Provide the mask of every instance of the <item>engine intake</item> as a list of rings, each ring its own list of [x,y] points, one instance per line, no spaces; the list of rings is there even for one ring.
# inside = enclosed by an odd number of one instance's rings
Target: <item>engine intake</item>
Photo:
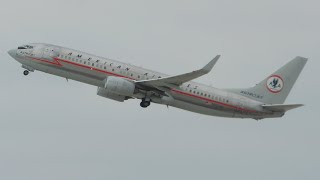
[[[104,87],[106,90],[112,93],[121,95],[126,96],[133,96],[135,88],[135,84],[125,79],[117,77],[111,76],[109,77],[108,77]]]
[[[120,102],[124,102],[125,99],[126,101],[126,96],[121,95],[112,93],[108,91],[104,88],[98,87],[97,94],[97,95],[110,99]]]
[[[133,96],[135,88],[135,84],[125,79],[111,76],[107,78],[105,82],[104,88],[98,87],[97,94],[98,95],[107,98],[117,101],[122,102],[128,98]]]

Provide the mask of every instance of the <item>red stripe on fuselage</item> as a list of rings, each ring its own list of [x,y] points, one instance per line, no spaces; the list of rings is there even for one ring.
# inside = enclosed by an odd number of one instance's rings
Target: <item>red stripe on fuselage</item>
[[[171,90],[171,91],[184,95],[192,97],[203,100],[217,104],[227,107],[243,111],[252,112],[258,112],[256,111],[247,109],[243,108],[242,108],[228,104],[212,100],[212,99],[205,98],[200,96],[197,96],[193,94],[188,93],[174,89]]]
[[[61,59],[57,58],[52,58],[55,60],[54,62],[42,59],[34,58],[30,58],[34,60],[35,60],[52,64],[60,66],[62,66],[62,65],[59,61],[70,64],[80,67],[96,71],[110,75],[125,78],[135,80],[135,79],[124,76],[107,71],[95,68],[95,67],[88,66],[76,63]],[[253,112],[251,113],[255,113],[258,111],[252,110],[251,110],[227,104],[210,99],[199,96],[181,91],[176,89],[171,89],[173,92],[187,96],[192,97],[210,102],[221,105],[227,107],[242,111]]]
[[[29,57],[33,60],[35,60],[48,63],[50,64],[59,65],[57,66],[62,66],[60,62],[56,59],[54,57],[54,61],[50,61],[48,60],[42,59],[31,57]]]

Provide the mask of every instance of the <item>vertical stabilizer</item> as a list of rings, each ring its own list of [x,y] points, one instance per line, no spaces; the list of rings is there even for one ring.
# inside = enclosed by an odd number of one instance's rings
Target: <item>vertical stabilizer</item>
[[[254,87],[246,89],[232,89],[228,91],[230,91],[247,97],[267,104],[283,104],[285,101],[293,86],[305,65],[307,61],[307,58],[297,56],[297,57],[292,60],[275,72],[273,73]]]

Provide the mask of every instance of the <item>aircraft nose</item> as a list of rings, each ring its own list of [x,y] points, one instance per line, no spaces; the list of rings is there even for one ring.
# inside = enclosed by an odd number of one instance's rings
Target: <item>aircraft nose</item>
[[[12,57],[14,58],[16,55],[16,49],[12,49],[8,51],[8,54]]]

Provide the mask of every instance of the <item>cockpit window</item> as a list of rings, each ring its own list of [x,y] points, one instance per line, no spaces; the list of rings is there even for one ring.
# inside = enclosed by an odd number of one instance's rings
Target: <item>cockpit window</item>
[[[19,46],[18,49],[33,49],[33,46],[27,45],[22,45],[24,46]]]

